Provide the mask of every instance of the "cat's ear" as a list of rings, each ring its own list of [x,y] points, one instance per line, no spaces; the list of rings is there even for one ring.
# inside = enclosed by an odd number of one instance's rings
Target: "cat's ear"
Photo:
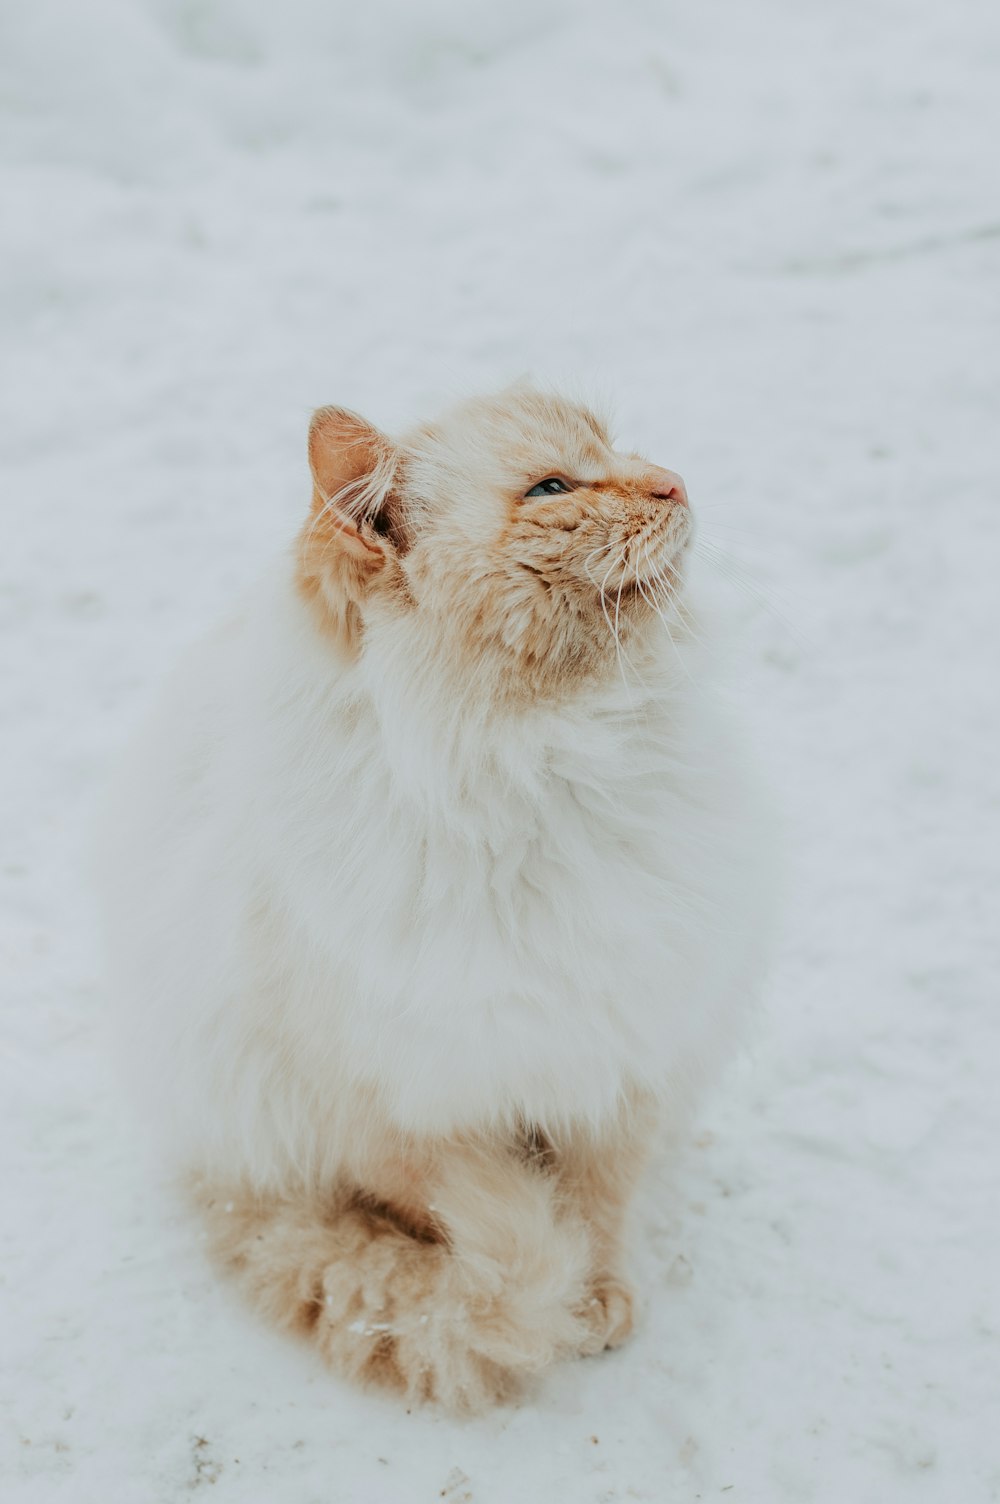
[[[327,628],[347,647],[356,648],[360,635],[365,599],[372,590],[399,580],[398,554],[405,551],[408,541],[400,496],[402,456],[392,441],[360,416],[340,407],[323,407],[315,413],[310,424],[308,450],[313,483],[312,513],[299,539],[299,587],[303,594],[320,606]]]
[[[313,480],[313,506],[314,520],[326,512],[339,527],[343,546],[355,552],[378,552],[383,539],[398,551],[405,551],[407,540],[400,503],[401,455],[395,443],[357,414],[336,406],[317,409],[310,424],[308,451]]]

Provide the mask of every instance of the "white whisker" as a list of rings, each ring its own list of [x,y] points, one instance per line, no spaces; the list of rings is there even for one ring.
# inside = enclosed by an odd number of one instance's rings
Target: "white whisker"
[[[695,548],[723,578],[767,613],[784,628],[799,647],[807,647],[804,636],[787,616],[774,604],[773,591],[769,594],[755,582],[739,562],[717,544],[699,537],[695,542]]]
[[[654,581],[654,590],[657,586],[663,591],[668,603],[672,603],[676,595],[671,589],[660,569],[650,555],[648,545],[645,545],[644,550],[646,565]],[[653,604],[679,666],[687,678],[693,682],[692,676],[688,667],[685,663],[675,640],[668,621],[659,605]]]
[[[617,625],[617,620],[613,623],[606,604],[605,586],[610,575],[614,569],[623,563],[627,550],[627,542],[621,549],[617,557],[612,562],[604,576],[599,591],[599,597],[602,611],[614,641],[619,670],[626,692],[630,693],[623,660],[623,652]],[[634,666],[625,654],[625,659],[635,672]]]

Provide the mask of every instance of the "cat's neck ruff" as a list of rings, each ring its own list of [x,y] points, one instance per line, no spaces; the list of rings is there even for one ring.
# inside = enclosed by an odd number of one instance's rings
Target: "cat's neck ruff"
[[[577,689],[562,700],[529,704],[496,697],[488,682],[450,677],[429,657],[423,663],[395,634],[373,635],[357,662],[343,666],[321,642],[314,666],[327,683],[332,708],[351,706],[352,716],[366,723],[399,800],[467,830],[477,810],[496,814],[500,802],[536,805],[543,802],[550,779],[568,776],[612,795],[624,782],[634,782],[638,762],[663,764],[682,756],[683,727],[699,692],[694,675],[696,651],[680,632],[673,642],[662,633],[605,683]]]

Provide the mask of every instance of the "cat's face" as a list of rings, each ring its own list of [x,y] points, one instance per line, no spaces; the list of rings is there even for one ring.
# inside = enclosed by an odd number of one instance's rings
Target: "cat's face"
[[[363,651],[365,624],[391,613],[417,613],[423,646],[436,639],[446,660],[535,695],[615,673],[621,646],[674,606],[680,590],[682,558],[692,533],[686,495],[680,477],[631,454],[615,452],[602,423],[581,405],[519,387],[496,397],[473,400],[393,443],[354,415],[339,409],[320,409],[313,421],[309,446],[314,478],[313,513],[300,539],[299,585],[319,609],[323,623],[349,651]]]

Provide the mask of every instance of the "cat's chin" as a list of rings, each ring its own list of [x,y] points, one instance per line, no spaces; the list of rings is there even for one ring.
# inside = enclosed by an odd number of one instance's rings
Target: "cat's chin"
[[[686,547],[661,554],[644,569],[637,571],[632,583],[632,593],[656,598],[658,604],[673,603],[679,601],[684,592],[685,582],[683,565]]]
[[[622,602],[640,597],[655,597],[659,605],[678,598],[684,587],[684,561],[689,549],[691,531],[687,528],[680,538],[656,539],[637,547],[630,560],[619,568],[615,575],[601,582],[601,594],[607,599]]]

